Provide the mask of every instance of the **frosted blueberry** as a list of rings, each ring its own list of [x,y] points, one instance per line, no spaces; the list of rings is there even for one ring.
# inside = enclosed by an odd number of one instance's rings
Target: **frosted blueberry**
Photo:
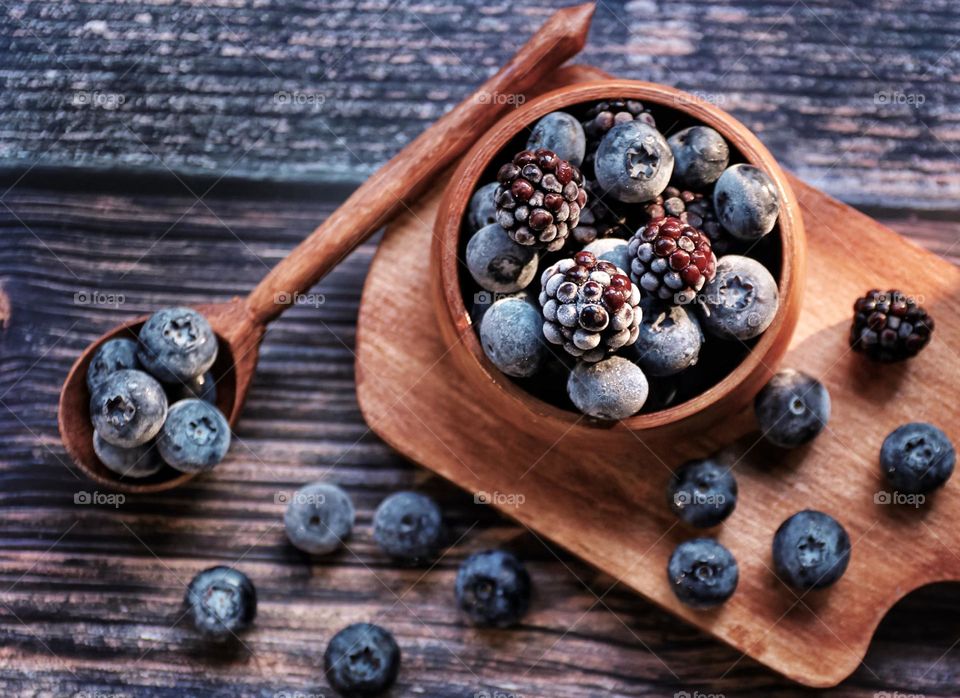
[[[330,684],[340,695],[351,698],[382,695],[395,683],[400,668],[401,652],[392,634],[381,626],[365,623],[355,623],[337,632],[331,640],[324,654],[324,664],[326,677]]]
[[[738,164],[727,168],[716,182],[713,197],[715,210],[720,223],[731,235],[742,240],[757,240],[771,232],[776,223],[779,212],[780,202],[778,193],[772,179],[760,169],[748,164]]]
[[[647,398],[649,390],[647,379],[640,367],[623,357],[614,356],[594,363],[579,362],[570,375],[567,385],[568,394],[572,402],[581,412],[597,419],[612,420],[626,419],[639,411],[643,406]]]
[[[442,545],[444,532],[441,510],[433,499],[422,494],[408,491],[404,491],[391,494],[378,507],[374,515],[374,539],[382,550],[396,560],[413,564],[418,564],[430,561],[438,554]]]
[[[225,417],[216,407],[202,400],[191,398],[177,402],[171,407],[157,439],[157,446],[164,461],[178,470],[192,473],[209,471],[223,459],[229,448],[231,437],[229,425]]]
[[[674,158],[668,143],[655,128],[641,121],[634,120],[614,126],[603,138],[598,148],[595,166],[596,179],[602,190],[618,200],[630,203],[649,201],[658,196],[668,185],[674,166]]]
[[[486,226],[496,222],[496,209],[495,196],[499,183],[491,182],[477,189],[471,198],[468,211],[468,220],[470,228],[474,232]]]
[[[210,371],[187,381],[174,384],[168,384],[167,389],[169,400],[171,404],[183,399],[195,398],[203,400],[215,405],[217,396],[216,383],[212,374]]]
[[[313,554],[327,554],[337,549],[350,534],[355,520],[355,508],[348,494],[341,488],[335,485],[322,482],[316,482],[305,486],[296,491],[291,498],[285,511],[284,520],[287,535],[292,544],[302,551]]]
[[[502,227],[495,223],[482,228],[471,237],[466,248],[466,264],[473,279],[485,290],[500,293],[512,293],[526,288],[536,276],[539,256],[534,247],[521,245],[513,241]]]
[[[829,392],[823,384],[807,374],[788,368],[776,374],[759,393],[754,401],[755,412],[761,432],[766,440],[782,448],[796,448],[813,440],[826,425],[830,418],[831,404]]]
[[[150,442],[137,446],[126,448],[115,446],[105,441],[98,432],[94,432],[93,441],[94,451],[103,465],[113,472],[124,477],[139,478],[147,477],[156,473],[163,465],[156,450],[154,443]]]
[[[138,358],[145,368],[159,380],[169,383],[185,382],[208,371],[216,359],[218,348],[217,339],[208,321],[198,312],[190,308],[176,307],[161,310],[153,314],[142,327],[139,336]]]
[[[89,365],[87,373],[87,385],[91,390],[108,375],[119,370],[128,369],[142,369],[137,356],[137,343],[129,339],[119,338],[109,340],[102,345],[93,356]]]
[[[715,130],[706,126],[694,126],[682,130],[671,136],[668,140],[674,159],[673,181],[679,185],[693,190],[706,189],[716,181],[727,167],[729,160],[729,147],[723,137]]]
[[[776,282],[768,270],[758,261],[738,255],[725,255],[718,260],[715,277],[702,288],[697,306],[701,325],[705,331],[720,338],[746,340],[759,336],[771,325],[779,306],[779,294]]]
[[[887,436],[883,443],[880,454],[880,463],[884,476],[897,491],[913,494],[926,494],[944,485],[953,473],[956,457],[954,446],[944,432],[931,424],[918,422],[902,425]]]
[[[145,444],[160,432],[167,414],[167,399],[162,387],[153,377],[143,371],[128,369],[123,369],[110,374],[93,388],[90,403],[90,414],[93,426],[103,440],[114,446],[130,448]]]
[[[631,259],[628,250],[628,241],[620,238],[610,237],[595,240],[584,247],[584,251],[593,253],[597,259],[611,262],[620,269],[628,271],[631,267],[630,263]]]
[[[672,589],[681,602],[694,608],[708,608],[722,604],[733,595],[738,584],[739,572],[737,562],[729,550],[714,539],[705,538],[684,541],[678,545],[668,562],[668,579]]]
[[[188,614],[195,628],[207,638],[220,641],[229,640],[250,626],[255,618],[257,609],[257,597],[255,587],[247,575],[233,568],[224,566],[216,566],[198,573],[190,583],[185,598]]]
[[[784,582],[795,589],[806,590],[821,588],[831,585],[841,578],[848,566],[851,552],[851,543],[845,528],[832,517],[822,512],[811,510],[803,510],[784,521],[776,532],[773,542],[773,560],[775,573]]]
[[[698,322],[683,306],[665,304],[649,298],[641,301],[642,315],[638,338],[632,347],[632,358],[651,376],[667,376],[676,374],[688,368],[697,362],[703,341],[703,334]]]
[[[527,377],[536,373],[542,365],[547,352],[542,333],[543,319],[539,310],[527,299],[512,297],[496,301],[484,314],[480,327],[480,336],[481,344],[486,355],[501,372],[513,377]]]
[[[567,113],[558,111],[546,115],[536,123],[527,142],[526,149],[533,151],[542,148],[552,151],[561,159],[565,160],[578,167],[582,164],[586,150],[586,139],[582,125],[577,119]]]

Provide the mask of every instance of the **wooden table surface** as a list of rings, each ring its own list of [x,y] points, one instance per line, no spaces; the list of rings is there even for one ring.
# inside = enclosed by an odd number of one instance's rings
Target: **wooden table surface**
[[[789,696],[809,693],[647,603],[568,555],[393,453],[367,429],[355,404],[353,346],[360,290],[376,241],[361,247],[315,290],[324,302],[293,308],[267,332],[257,376],[229,458],[215,473],[169,494],[78,504],[97,488],[72,469],[55,431],[58,387],[85,344],[119,320],[166,305],[222,300],[246,291],[370,172],[496,69],[550,13],[551,3],[282,0],[28,1],[0,0],[0,496],[0,694],[7,696],[333,696],[322,676],[322,653],[331,634],[349,622],[375,619],[395,632],[405,657],[395,696]],[[960,259],[957,105],[960,101],[960,8],[948,0],[601,2],[584,59],[614,74],[673,84],[719,104],[750,125],[788,168],[836,197],[852,203],[953,261]],[[913,593],[887,615],[860,670],[828,696],[960,695],[960,621],[957,586],[941,585]],[[463,626],[450,600],[456,567],[471,551],[506,544],[527,559],[537,588],[533,608],[520,628],[482,633]],[[256,627],[236,654],[208,650],[181,621],[183,587],[194,573],[211,564],[234,564],[253,577],[261,598]],[[371,512],[388,492],[413,486],[442,502],[455,543],[429,572],[394,567],[370,543]],[[358,505],[358,526],[347,550],[329,559],[309,560],[285,543],[282,495],[320,477],[346,486]]]

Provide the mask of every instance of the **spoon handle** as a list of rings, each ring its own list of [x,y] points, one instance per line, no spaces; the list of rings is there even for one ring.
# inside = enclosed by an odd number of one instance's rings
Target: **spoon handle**
[[[591,2],[556,11],[528,42],[524,44],[508,63],[475,92],[421,134],[368,179],[308,237],[270,271],[246,299],[247,308],[259,323],[266,324],[280,315],[301,294],[306,292],[358,245],[415,201],[454,160],[462,154],[516,102],[508,97],[524,94],[583,48],[595,6]]]

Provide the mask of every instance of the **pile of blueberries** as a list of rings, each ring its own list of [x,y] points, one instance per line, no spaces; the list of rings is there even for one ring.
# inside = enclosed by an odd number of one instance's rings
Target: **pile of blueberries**
[[[803,510],[784,520],[774,535],[772,546],[773,570],[778,578],[795,589],[803,591],[828,587],[843,577],[851,556],[851,541],[844,527],[833,517],[821,511]],[[830,417],[831,401],[826,386],[809,375],[791,369],[779,372],[757,396],[753,408],[764,439],[781,449],[794,449],[809,443],[824,429]],[[880,448],[879,461],[883,476],[899,494],[926,495],[945,485],[955,468],[955,448],[942,430],[928,423],[908,423],[890,433]],[[739,489],[730,468],[718,456],[686,462],[674,472],[668,486],[668,502],[675,515],[684,523],[699,530],[719,526],[734,510]],[[676,548],[668,563],[668,579],[680,602],[703,609],[721,604],[733,595],[738,582],[738,564],[730,551],[713,538],[703,537],[685,541]]]
[[[461,564],[455,583],[455,602],[467,620],[474,626],[504,628],[516,624],[528,609],[532,584],[526,568],[510,551],[486,550],[471,555]],[[325,673],[331,686],[344,696],[378,696],[393,686],[400,669],[401,649],[390,631],[374,623],[354,623],[333,635],[324,654]],[[447,539],[441,509],[433,499],[418,492],[402,491],[388,496],[376,510],[373,523],[373,538],[381,550],[394,561],[411,566],[426,566],[438,558]],[[257,600],[254,584],[245,574],[231,567],[217,566],[200,572],[190,583],[185,598],[189,617],[202,636],[215,641],[231,641],[251,625],[255,617]],[[349,494],[340,487],[323,481],[302,486],[290,499],[284,517],[286,534],[293,546],[313,556],[334,553],[352,533],[356,511]]]
[[[88,411],[94,428],[93,449],[105,467],[123,477],[144,478],[155,474],[166,464],[180,472],[195,473],[208,471],[222,460],[229,448],[231,435],[227,420],[215,405],[216,389],[210,370],[217,358],[218,340],[207,320],[195,310],[183,306],[156,311],[143,325],[136,340],[121,338],[107,340],[93,356],[86,375],[91,397]]]
[[[634,100],[610,100],[549,113],[534,125],[522,151],[506,151],[493,181],[476,189],[465,217],[465,265],[474,283],[464,287],[484,352],[497,369],[543,399],[601,420],[617,420],[681,403],[715,384],[731,371],[772,323],[778,309],[779,238],[775,233],[780,207],[779,193],[769,175],[751,164],[730,162],[737,157],[720,133],[704,124],[658,130],[655,121],[677,125],[681,117],[666,109],[656,114]],[[554,387],[563,379],[566,392]]]

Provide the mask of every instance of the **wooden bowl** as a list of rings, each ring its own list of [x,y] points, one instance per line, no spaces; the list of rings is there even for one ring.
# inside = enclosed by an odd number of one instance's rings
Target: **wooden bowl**
[[[431,260],[435,270],[433,296],[443,336],[450,352],[474,380],[498,384],[518,418],[530,413],[555,422],[561,432],[577,423],[588,422],[596,426],[641,431],[680,431],[708,425],[748,404],[774,373],[787,348],[799,317],[805,274],[805,245],[803,225],[797,200],[775,158],[745,126],[724,111],[698,97],[663,85],[627,80],[605,80],[571,85],[551,92],[511,112],[477,142],[455,170],[442,199],[435,226]],[[731,162],[748,162],[760,168],[772,178],[782,202],[777,228],[769,235],[779,237],[779,279],[780,307],[772,324],[752,345],[748,354],[719,382],[679,404],[612,423],[589,419],[578,413],[541,400],[500,372],[485,355],[462,296],[472,279],[459,258],[466,240],[461,233],[470,198],[477,187],[493,179],[508,144],[520,149],[530,128],[545,114],[599,100],[621,98],[636,99],[677,120],[675,130],[700,122],[721,132],[731,147]]]

